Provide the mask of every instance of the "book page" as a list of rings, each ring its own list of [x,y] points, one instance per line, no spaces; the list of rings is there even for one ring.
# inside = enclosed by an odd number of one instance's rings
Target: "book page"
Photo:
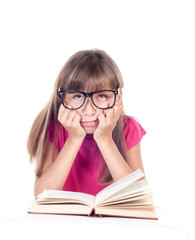
[[[118,204],[122,205],[126,203],[130,203],[141,200],[145,200],[148,201],[145,199],[153,199],[153,194],[152,196],[151,192],[146,193],[148,194],[142,194],[134,196],[129,196],[131,197],[126,196],[123,198],[118,199],[114,199],[110,198],[108,202],[107,200],[102,202],[98,204],[98,207],[107,206],[113,205],[114,204]]]
[[[36,201],[37,203],[43,201],[45,201],[44,202],[48,200],[48,203],[52,203],[52,199],[55,203],[57,200],[58,199],[61,204],[63,200],[65,204],[66,203],[79,203],[77,202],[83,203],[93,208],[95,200],[95,196],[88,194],[77,192],[66,191],[58,190],[45,190],[40,194],[39,193],[38,198]]]
[[[85,205],[77,204],[40,204],[33,204],[31,208],[28,212],[29,213],[47,214],[65,214],[82,215],[90,215],[93,209]]]
[[[115,207],[111,209],[112,208],[97,208],[99,207],[95,208],[95,213],[101,215],[106,216],[114,216],[125,217],[138,218],[149,219],[153,219],[157,220],[158,218],[154,209],[139,209],[135,208],[133,209],[129,208],[129,209],[124,208],[126,209],[117,208]]]
[[[111,208],[115,207],[122,208],[127,208],[135,206],[146,206],[151,205],[149,206],[154,206],[154,202],[152,197],[150,195],[150,198],[141,198],[141,197],[131,201],[118,202],[114,202],[108,205],[98,205],[98,208]]]
[[[95,204],[95,206],[99,204],[101,202],[107,199],[121,190],[125,188],[132,183],[138,180],[144,176],[144,173],[139,169],[117,181],[105,188],[96,195]]]
[[[143,194],[147,193],[152,191],[151,190],[148,183],[146,179],[142,179],[144,180],[137,181],[129,185],[116,193],[112,195],[111,199],[113,200],[116,199],[120,199],[122,196],[122,198],[126,196],[135,195],[138,193],[138,194],[143,193]],[[109,201],[109,199],[107,200],[105,200],[105,202]]]

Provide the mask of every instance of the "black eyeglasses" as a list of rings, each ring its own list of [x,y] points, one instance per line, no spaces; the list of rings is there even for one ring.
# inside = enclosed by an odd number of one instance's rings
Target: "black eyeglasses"
[[[117,93],[118,95],[118,90],[103,90],[91,92],[89,93],[80,91],[70,90],[62,91],[59,89],[58,93],[64,107],[71,110],[75,110],[81,108],[84,104],[86,100],[87,97],[89,97],[94,105],[96,107],[100,109],[107,109],[111,108],[115,105],[116,99]]]

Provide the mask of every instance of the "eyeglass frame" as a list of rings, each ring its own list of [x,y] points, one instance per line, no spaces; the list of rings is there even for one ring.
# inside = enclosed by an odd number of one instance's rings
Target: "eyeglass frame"
[[[99,109],[105,109],[103,110],[113,108],[116,102],[116,96],[117,96],[119,92],[117,88],[117,90],[100,90],[87,93],[87,92],[72,90],[60,90],[60,89],[59,87],[58,94],[61,99],[63,106],[67,109],[72,110],[76,110],[82,107],[85,103],[87,98],[89,97],[91,100],[94,106]],[[93,95],[94,94],[98,92],[103,92],[105,91],[109,91],[114,93],[114,104],[113,102],[112,106],[106,108],[102,108],[97,106],[96,105],[94,102],[92,97]],[[64,105],[63,96],[64,92],[65,94],[66,92],[73,93],[77,92],[83,94],[84,96],[84,100],[81,106],[76,108],[70,108]]]

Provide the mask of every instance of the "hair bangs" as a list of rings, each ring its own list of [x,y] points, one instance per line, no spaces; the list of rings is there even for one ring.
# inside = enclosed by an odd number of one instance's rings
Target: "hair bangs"
[[[119,86],[117,77],[112,70],[107,67],[109,66],[102,65],[95,63],[97,64],[90,64],[86,65],[86,64],[78,66],[74,69],[70,75],[67,88],[69,89],[67,90],[78,90],[90,92],[104,89],[109,88],[113,89],[117,89]]]

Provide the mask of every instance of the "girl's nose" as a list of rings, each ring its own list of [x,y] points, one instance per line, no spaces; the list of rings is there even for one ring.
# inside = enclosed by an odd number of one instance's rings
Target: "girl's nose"
[[[96,110],[96,108],[93,104],[90,98],[87,98],[85,103],[83,107],[83,111],[85,115],[91,115],[95,114]]]

